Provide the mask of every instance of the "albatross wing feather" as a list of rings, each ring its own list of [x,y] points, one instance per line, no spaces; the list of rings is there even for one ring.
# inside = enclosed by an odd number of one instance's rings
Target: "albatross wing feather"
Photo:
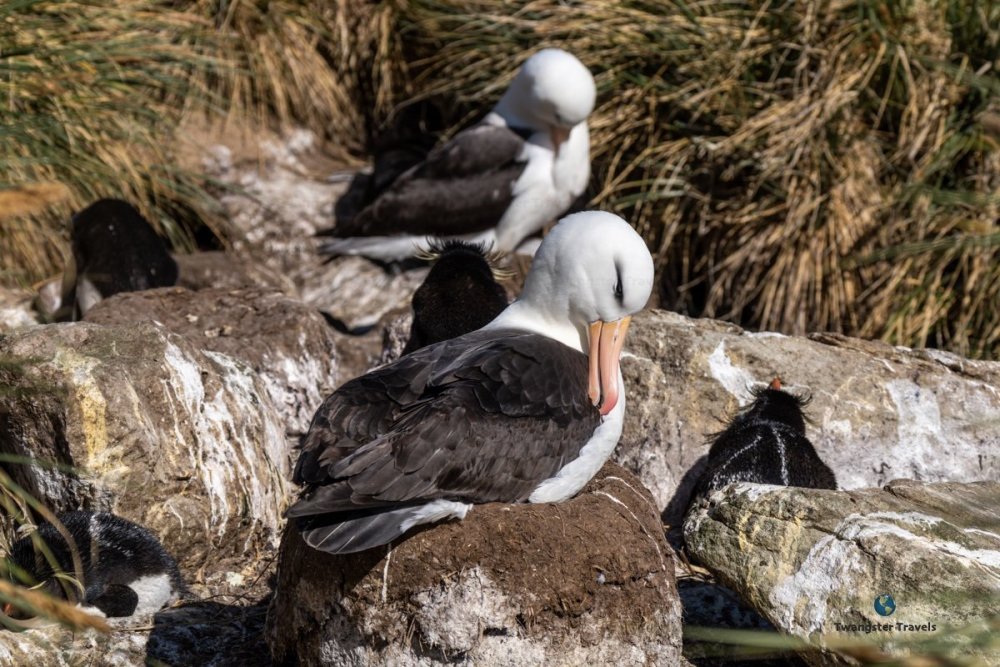
[[[576,458],[600,422],[600,414],[587,400],[587,359],[582,353],[535,333],[476,331],[421,350],[341,388],[323,404],[306,439],[295,475],[310,485],[303,497],[288,512],[293,518],[350,511],[443,499],[468,503],[524,501],[541,480],[551,477],[566,463]],[[401,384],[431,362],[432,370],[425,383],[416,383],[388,398],[386,393],[375,397],[374,385],[392,375]],[[379,415],[359,421],[359,412]],[[539,401],[539,393],[551,398]]]
[[[389,187],[383,190],[378,197],[351,219],[339,221],[334,233],[337,237],[367,236],[392,234],[457,235],[480,232],[495,226],[513,199],[513,187],[527,164],[520,160],[525,141],[516,131],[505,126],[481,124],[457,134],[453,139],[432,151],[424,161],[404,173]]]

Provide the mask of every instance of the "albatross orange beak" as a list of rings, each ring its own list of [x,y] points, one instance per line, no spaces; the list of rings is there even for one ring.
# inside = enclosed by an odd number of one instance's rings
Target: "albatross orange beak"
[[[558,156],[560,147],[569,137],[571,132],[571,128],[568,129],[557,125],[550,126],[550,136],[552,141],[554,152]]]
[[[594,406],[598,407],[602,416],[611,412],[619,401],[619,386],[618,381],[620,356],[631,318],[628,316],[612,322],[596,321],[589,326],[589,375],[588,394]]]

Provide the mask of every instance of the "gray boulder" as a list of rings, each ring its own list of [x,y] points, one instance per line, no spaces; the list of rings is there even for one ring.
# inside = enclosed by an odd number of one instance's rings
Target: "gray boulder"
[[[334,333],[319,313],[296,300],[274,291],[257,288],[227,289],[210,288],[195,292],[178,286],[116,295],[100,303],[87,313],[85,321],[106,325],[125,325],[141,322],[157,322],[202,350],[220,353],[245,362],[258,374],[272,402],[278,409],[288,435],[294,437],[305,432],[317,407],[334,388],[338,380],[337,354]]]
[[[939,351],[909,349],[828,334],[793,338],[771,333],[751,333],[722,322],[693,319],[653,309],[634,318],[622,364],[627,390],[626,424],[614,459],[638,475],[652,492],[668,523],[678,526],[711,435],[723,429],[727,418],[750,400],[750,385],[780,376],[785,385],[797,385],[813,397],[807,408],[807,434],[823,460],[835,471],[840,488],[876,487],[900,476],[925,481],[1000,480],[1000,363],[969,360]]]
[[[0,368],[0,383],[9,389],[0,394],[0,452],[71,467],[56,469],[43,465],[3,464],[21,486],[56,512],[84,507],[110,511],[149,527],[188,572],[202,567],[210,571],[243,570],[243,562],[276,547],[287,502],[288,455],[283,423],[263,383],[248,365],[228,355],[200,349],[158,324],[141,322],[124,326],[103,326],[84,323],[38,326],[0,337],[0,357],[17,359],[20,363]]]
[[[281,549],[275,593],[268,615],[266,636],[276,662],[306,665],[561,664],[677,665],[680,658],[680,613],[671,554],[650,495],[631,474],[609,463],[577,497],[557,505],[482,505],[473,509],[464,521],[435,525],[388,547],[337,558],[306,546],[293,526],[286,532]]]
[[[989,631],[982,620],[1000,615],[1000,483],[925,483],[898,479],[882,489],[830,491],[745,484],[730,485],[700,503],[684,523],[687,551],[782,631],[829,647],[845,647],[848,654],[866,644],[892,655],[908,655],[922,641],[921,651],[936,650],[931,640],[948,655],[976,655],[992,665],[1000,661],[1000,647],[982,642]],[[853,664],[835,652],[810,652],[804,656],[812,665]],[[893,613],[884,617],[876,608],[876,600],[888,594],[895,600],[891,606],[883,597],[881,609]],[[954,631],[972,624],[969,635]],[[933,637],[935,631],[947,631],[946,637]]]

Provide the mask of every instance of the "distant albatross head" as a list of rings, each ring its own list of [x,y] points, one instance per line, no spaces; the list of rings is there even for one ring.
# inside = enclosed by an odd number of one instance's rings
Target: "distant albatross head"
[[[572,128],[586,120],[595,107],[596,89],[593,77],[587,68],[572,54],[557,48],[548,48],[538,52],[527,58],[495,110],[512,124],[524,124],[537,131],[549,131],[555,151],[567,139]]]
[[[562,219],[544,239],[535,256],[520,297],[488,326],[523,328],[551,337],[582,351],[588,351],[590,372],[589,391],[592,402],[606,415],[615,407],[619,398],[619,358],[632,314],[644,308],[651,294],[654,276],[653,262],[645,243],[636,231],[619,216],[606,212],[588,211],[570,215]]]

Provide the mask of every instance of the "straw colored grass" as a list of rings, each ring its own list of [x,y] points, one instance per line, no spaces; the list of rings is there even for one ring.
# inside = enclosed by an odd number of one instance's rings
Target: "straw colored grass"
[[[558,45],[578,55],[596,73],[600,101],[593,124],[593,153],[596,187],[591,205],[625,214],[651,243],[662,276],[661,305],[695,315],[725,318],[749,327],[801,334],[816,330],[833,330],[910,345],[944,347],[969,355],[996,357],[1000,349],[1000,314],[994,305],[1000,288],[1000,228],[999,81],[995,72],[1000,45],[1000,5],[967,1],[933,3],[875,2],[683,2],[518,0],[501,5],[483,0],[411,0],[401,11],[401,31],[417,92],[463,112],[486,105],[498,96],[525,53],[546,45]],[[455,123],[468,121],[472,115],[454,114]]]
[[[223,72],[208,72],[204,84],[219,93],[223,109],[240,124],[250,122],[262,125],[303,125],[330,140],[329,152],[346,161],[357,161],[371,138],[369,130],[376,118],[388,114],[394,93],[405,89],[405,83],[399,79],[401,57],[392,32],[395,14],[390,3],[374,3],[363,0],[341,0],[337,2],[279,0],[261,3],[242,0],[222,3],[211,0],[189,0],[181,4],[189,12],[208,19],[227,40],[226,50],[233,60],[233,67]]]
[[[7,218],[0,233],[0,280],[30,282],[62,266],[68,211],[100,195],[130,198],[179,245],[191,245],[190,225],[178,224],[177,211],[190,211],[224,233],[198,176],[174,168],[170,134],[184,111],[219,113],[240,124],[305,125],[330,140],[330,150],[348,164],[362,156],[396,113],[417,102],[436,109],[451,131],[477,117],[496,100],[527,53],[549,44],[575,52],[596,73],[600,102],[593,121],[592,205],[621,213],[634,223],[653,248],[661,278],[660,304],[689,314],[727,319],[748,327],[800,334],[821,329],[993,358],[1000,354],[1000,309],[995,308],[1000,281],[1000,78],[1000,5],[967,0],[915,3],[867,0],[723,2],[479,0],[217,2],[208,0],[54,3],[29,0],[0,7],[0,43],[15,43],[0,58],[0,156],[0,185],[57,181],[70,188],[66,202],[29,217]]]
[[[101,0],[87,3],[27,1],[0,5],[0,154],[0,186],[16,186],[26,195],[34,182],[59,182],[69,190],[58,202],[36,188],[34,202],[20,201],[17,211],[5,209],[0,235],[0,281],[30,283],[62,267],[70,213],[103,196],[121,197],[131,201],[178,246],[191,245],[191,229],[178,223],[173,214],[178,206],[186,206],[212,224],[213,202],[196,175],[177,171],[172,165],[171,132],[184,107],[195,100],[207,101],[205,94],[192,86],[194,71],[225,66],[211,52],[198,46],[211,26],[200,17],[173,10],[162,0],[132,0],[122,3]]]

